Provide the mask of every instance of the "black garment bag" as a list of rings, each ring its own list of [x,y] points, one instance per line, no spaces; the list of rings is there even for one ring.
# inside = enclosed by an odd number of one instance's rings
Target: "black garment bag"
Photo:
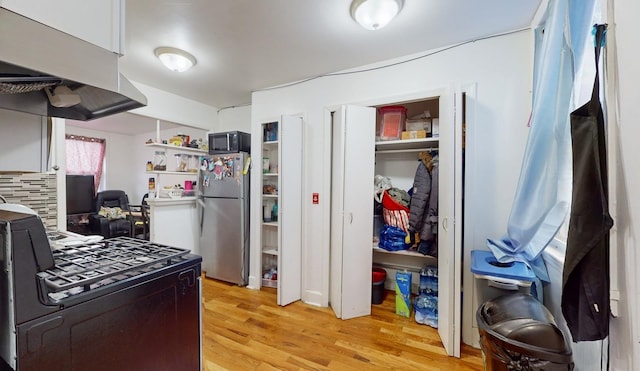
[[[590,101],[574,111],[570,115],[573,159],[573,185],[572,202],[563,275],[563,284],[561,308],[574,342],[600,340],[606,338],[609,333],[610,306],[609,301],[609,231],[614,224],[608,210],[608,197],[605,126],[604,118],[599,98],[599,79],[598,64],[602,42],[606,25],[597,25],[595,53],[596,72],[594,84]]]

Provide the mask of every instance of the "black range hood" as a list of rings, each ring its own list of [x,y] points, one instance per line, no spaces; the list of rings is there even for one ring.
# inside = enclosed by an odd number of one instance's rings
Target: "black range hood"
[[[44,116],[57,117],[85,121],[120,113],[147,105],[146,97],[119,73],[118,62],[119,55],[115,53],[12,12],[0,7],[0,108],[19,111]]]

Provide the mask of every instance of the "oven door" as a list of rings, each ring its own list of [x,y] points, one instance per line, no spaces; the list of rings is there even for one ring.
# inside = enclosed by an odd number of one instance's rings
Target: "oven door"
[[[141,276],[133,277],[124,288],[79,304],[64,308],[59,311],[17,326],[17,369],[46,371],[67,370],[201,370],[201,258],[192,254],[190,259]]]

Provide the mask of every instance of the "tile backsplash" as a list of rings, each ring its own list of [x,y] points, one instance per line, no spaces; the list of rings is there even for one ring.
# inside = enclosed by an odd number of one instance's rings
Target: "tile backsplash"
[[[57,229],[57,190],[56,173],[0,173],[0,195],[4,197],[8,203],[15,203],[24,205],[34,210],[39,215],[47,229]]]

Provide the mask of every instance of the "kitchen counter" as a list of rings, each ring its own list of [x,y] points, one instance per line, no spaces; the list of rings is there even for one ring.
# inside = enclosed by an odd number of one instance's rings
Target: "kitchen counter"
[[[195,197],[180,197],[178,198],[163,198],[147,199],[147,201],[149,205],[153,205],[154,204],[158,206],[167,205],[190,204],[194,203],[198,199]]]
[[[188,249],[193,253],[198,254],[199,252],[198,244],[199,238],[199,220],[197,214],[196,197],[183,197],[179,198],[162,198],[148,199],[147,201],[150,207],[150,241],[158,243]]]

